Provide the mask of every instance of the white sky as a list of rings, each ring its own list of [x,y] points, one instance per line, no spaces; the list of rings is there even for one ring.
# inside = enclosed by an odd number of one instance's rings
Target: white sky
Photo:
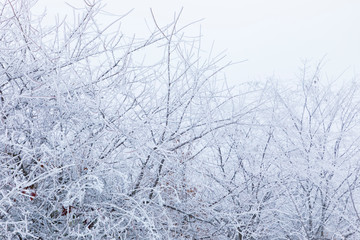
[[[271,77],[286,79],[293,79],[302,65],[302,60],[308,60],[315,64],[326,55],[324,69],[329,79],[334,79],[346,70],[344,77],[351,78],[360,74],[360,0],[223,0],[219,1],[207,0],[102,0],[107,5],[104,10],[117,14],[123,14],[134,8],[132,13],[125,19],[123,24],[125,32],[134,33],[138,36],[146,36],[147,30],[145,20],[151,21],[150,6],[154,12],[161,26],[173,20],[174,11],[178,13],[183,6],[182,23],[186,23],[205,18],[196,27],[197,32],[201,28],[203,47],[206,51],[214,41],[216,52],[227,50],[228,59],[235,62],[246,60],[247,61],[231,67],[226,72],[228,79],[232,82],[242,82],[250,80],[259,80]],[[41,12],[46,7],[50,18],[58,13],[61,17],[71,12],[65,2],[81,7],[82,0],[40,0],[35,8]]]

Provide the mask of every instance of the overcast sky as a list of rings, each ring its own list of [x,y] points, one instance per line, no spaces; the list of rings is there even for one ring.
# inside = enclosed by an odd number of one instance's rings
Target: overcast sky
[[[196,32],[201,28],[203,39],[203,47],[208,50],[214,41],[216,51],[220,52],[225,49],[229,60],[236,62],[246,60],[247,61],[231,67],[226,72],[228,79],[233,82],[241,82],[251,80],[259,80],[271,77],[286,79],[293,79],[302,65],[302,60],[307,60],[315,64],[325,56],[325,68],[328,78],[333,79],[345,71],[345,77],[359,76],[360,70],[360,0],[354,0],[216,0],[185,0],[181,1],[173,0],[103,0],[106,5],[105,10],[117,14],[123,14],[133,9],[129,17],[124,20],[124,30],[130,33],[134,33],[138,36],[146,36],[147,30],[145,21],[151,21],[150,8],[152,8],[160,24],[164,25],[173,19],[174,12],[179,12],[183,6],[182,23],[203,19],[196,27]],[[35,8],[39,12],[46,7],[50,18],[58,13],[61,17],[71,12],[65,2],[80,7],[82,0],[39,0]]]

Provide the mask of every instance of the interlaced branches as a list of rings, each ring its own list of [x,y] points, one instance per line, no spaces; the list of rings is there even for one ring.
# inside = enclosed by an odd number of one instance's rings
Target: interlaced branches
[[[28,0],[7,0],[0,5],[0,239],[265,239],[359,239],[359,166],[357,157],[359,152],[359,110],[358,85],[354,83],[338,91],[321,82],[320,65],[309,76],[309,69],[305,69],[298,83],[285,86],[269,81],[262,87],[244,84],[236,96],[220,74],[230,63],[223,63],[223,55],[207,59],[201,52],[201,43],[198,39],[186,37],[185,30],[189,25],[181,26],[181,10],[170,24],[164,26],[157,21],[154,11],[150,10],[153,31],[144,39],[129,37],[117,30],[126,13],[104,26],[97,24],[102,2],[84,1],[84,9],[73,9],[81,14],[72,22],[63,20],[50,27],[42,26],[42,17],[31,15],[31,8],[35,2]]]

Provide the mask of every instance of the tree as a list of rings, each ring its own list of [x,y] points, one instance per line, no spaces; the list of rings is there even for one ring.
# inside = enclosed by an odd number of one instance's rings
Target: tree
[[[298,82],[284,84],[273,81],[266,82],[265,86],[247,92],[260,93],[250,98],[257,100],[256,108],[247,117],[247,121],[241,121],[227,129],[216,141],[213,147],[214,164],[208,176],[213,180],[211,184],[213,191],[211,195],[216,199],[213,203],[218,217],[228,229],[228,237],[236,239],[358,239],[358,213],[359,203],[354,196],[359,190],[359,168],[357,156],[360,148],[358,142],[359,101],[358,84],[346,81],[340,89],[335,83],[327,85],[321,77],[321,64],[313,70],[306,65]],[[244,105],[251,105],[246,100]]]
[[[161,27],[152,11],[151,34],[145,39],[130,38],[115,30],[124,16],[117,18],[109,26],[100,26],[97,20],[101,7],[100,3],[86,1],[75,22],[63,21],[49,28],[41,25],[41,16],[31,15],[31,9],[35,2],[27,0],[1,2],[0,31],[0,237],[6,239],[279,239],[359,239],[359,166],[357,156],[359,149],[358,138],[359,104],[357,83],[348,84],[338,91],[323,82],[318,67],[310,77],[306,68],[299,83],[283,85],[268,81],[264,86],[253,84],[248,88],[243,85],[239,94],[228,88],[221,71],[230,64],[223,62],[223,56],[207,57],[202,53],[199,39],[189,38],[184,33],[187,25],[181,26],[178,13],[170,24]],[[152,58],[144,58],[151,51]]]
[[[321,77],[321,63],[313,70],[305,65],[300,82],[293,86],[288,83],[288,91],[282,91],[276,88],[272,90],[274,96],[277,100],[276,115],[274,122],[273,142],[276,150],[278,171],[278,190],[280,198],[277,202],[281,205],[282,211],[279,215],[279,229],[287,238],[294,239],[357,239],[359,235],[357,219],[354,210],[358,208],[352,200],[354,192],[358,192],[358,186],[359,169],[357,155],[359,148],[358,140],[359,136],[357,124],[359,117],[358,85],[354,83],[346,83],[342,87],[327,85]]]
[[[222,56],[203,60],[199,54],[200,43],[186,38],[176,16],[174,22],[161,28],[154,18],[154,30],[146,40],[128,39],[118,33],[107,32],[114,24],[100,28],[95,21],[100,5],[87,2],[83,15],[71,25],[65,21],[50,28],[42,28],[40,18],[35,19],[31,12],[32,1],[8,1],[2,4],[1,27],[1,146],[1,160],[0,235],[5,238],[32,239],[67,238],[123,239],[130,238],[181,238],[215,236],[219,227],[208,214],[202,192],[206,190],[206,182],[197,180],[203,173],[196,170],[202,158],[206,157],[209,143],[219,130],[235,123],[242,116],[228,110],[227,105],[232,98],[227,91],[219,90],[217,76],[224,66],[219,66]],[[137,61],[149,47],[162,57],[151,64]]]

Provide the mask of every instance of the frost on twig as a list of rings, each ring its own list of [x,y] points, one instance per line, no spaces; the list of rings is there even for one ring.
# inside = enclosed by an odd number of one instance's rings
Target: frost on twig
[[[357,157],[359,152],[359,93],[357,84],[346,84],[339,92],[329,84],[322,82],[321,63],[313,70],[305,65],[298,82],[284,85],[270,81],[263,85],[243,84],[240,89],[230,89],[221,73],[231,63],[224,63],[224,56],[205,57],[199,39],[188,37],[179,13],[170,24],[164,25],[158,21],[154,10],[149,13],[152,31],[146,39],[125,36],[118,29],[124,15],[116,18],[108,26],[101,26],[97,20],[101,2],[85,1],[79,16],[72,22],[64,20],[52,26],[42,26],[41,19],[31,14],[32,0],[8,0],[0,5],[0,239],[265,239],[359,239],[359,166]]]

